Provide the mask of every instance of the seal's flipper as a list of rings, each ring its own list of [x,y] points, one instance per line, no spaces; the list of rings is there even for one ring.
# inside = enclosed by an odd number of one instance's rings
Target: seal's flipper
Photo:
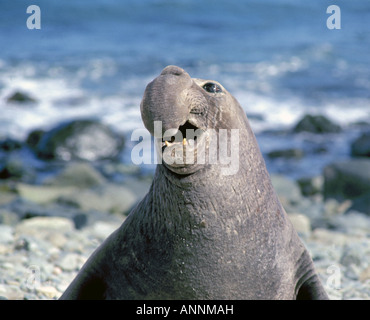
[[[81,281],[75,281],[78,283],[72,283],[71,285],[60,298],[62,300],[104,300],[105,298],[106,285],[103,279],[96,277],[90,277],[92,278],[82,281],[79,278],[75,279]]]
[[[310,278],[303,283],[298,292],[297,296],[297,300],[329,300],[329,298],[322,285],[317,275],[316,274]]]

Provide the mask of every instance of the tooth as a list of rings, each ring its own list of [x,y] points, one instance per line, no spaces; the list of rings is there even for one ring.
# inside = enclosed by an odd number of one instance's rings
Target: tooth
[[[187,142],[186,138],[183,138],[183,144],[184,146],[188,143]]]
[[[168,141],[165,141],[165,144],[167,147],[171,145],[170,144]]]

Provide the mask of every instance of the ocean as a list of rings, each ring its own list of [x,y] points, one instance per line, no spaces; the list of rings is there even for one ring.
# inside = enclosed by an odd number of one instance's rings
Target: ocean
[[[249,117],[263,153],[273,150],[296,147],[304,149],[307,156],[300,160],[267,160],[268,170],[297,177],[318,174],[327,162],[349,157],[349,142],[359,134],[353,127],[353,123],[370,121],[370,2],[365,0],[316,0],[312,1],[294,0],[217,0],[211,1],[189,0],[96,0],[87,1],[22,0],[0,2],[0,136],[24,140],[31,130],[40,128],[46,130],[67,119],[94,117],[129,136],[132,129],[143,128],[139,106],[146,85],[167,65],[174,64],[184,68],[191,76],[218,80],[237,98]],[[294,137],[270,133],[276,130],[289,130],[305,114],[322,114],[346,129],[342,134],[320,136],[300,135]],[[7,103],[7,98],[16,91],[26,92],[38,102],[26,106]],[[37,5],[40,9],[41,29],[29,29],[26,22],[31,15],[26,9],[31,5]],[[329,29],[327,23],[332,14],[326,11],[331,4],[340,8],[340,29]],[[318,146],[326,147],[326,152],[318,154],[310,151]]]

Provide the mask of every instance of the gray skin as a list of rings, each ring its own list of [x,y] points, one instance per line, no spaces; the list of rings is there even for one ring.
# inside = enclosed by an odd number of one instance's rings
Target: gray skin
[[[141,105],[142,118],[147,129],[154,135],[154,121],[162,121],[162,134],[194,126],[205,132],[209,129],[239,129],[239,153],[240,165],[237,174],[229,175],[221,172],[223,165],[211,162],[178,165],[158,164],[150,190],[144,198],[132,211],[123,223],[91,256],[60,299],[328,299],[315,271],[312,260],[289,220],[273,188],[260,151],[245,114],[236,99],[219,82],[193,79],[181,67],[169,66],[147,86]],[[207,135],[200,135],[196,149],[207,144]],[[158,136],[159,149],[166,153],[168,149]],[[174,146],[182,144],[175,142]]]

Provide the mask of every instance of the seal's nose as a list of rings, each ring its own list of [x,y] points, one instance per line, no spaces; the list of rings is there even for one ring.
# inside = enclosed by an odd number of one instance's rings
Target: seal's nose
[[[161,75],[174,75],[179,76],[185,73],[186,73],[186,71],[178,66],[177,66],[172,65],[168,66],[162,70]]]
[[[191,104],[187,101],[188,91],[192,87],[193,82],[189,74],[181,68],[173,65],[170,65],[163,69],[160,75],[147,85],[141,104],[141,111],[144,124],[151,134],[154,134],[154,122],[161,121],[162,125],[162,134],[168,130],[174,129],[173,132],[177,132],[178,128],[185,123],[189,115]]]

